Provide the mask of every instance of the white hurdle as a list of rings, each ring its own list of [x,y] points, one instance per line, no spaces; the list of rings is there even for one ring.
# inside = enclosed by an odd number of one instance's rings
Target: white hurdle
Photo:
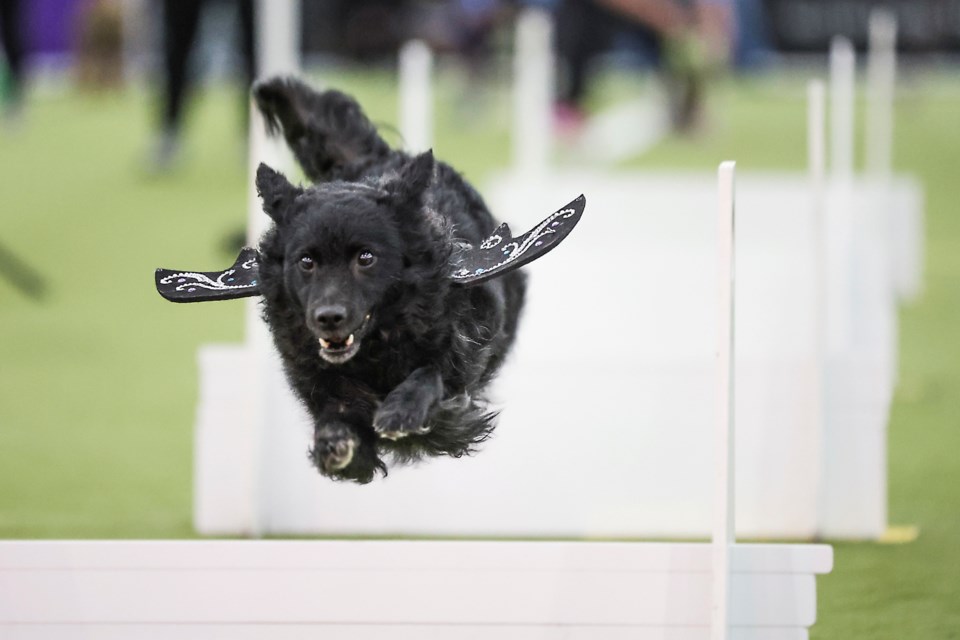
[[[720,216],[717,272],[719,317],[716,380],[716,421],[715,534],[712,543],[417,541],[0,541],[0,636],[6,640],[119,640],[123,638],[202,640],[217,638],[304,640],[325,634],[344,640],[379,640],[387,633],[400,640],[665,640],[805,640],[816,619],[816,576],[832,570],[832,548],[826,545],[733,544],[733,340],[733,163],[724,163],[720,170]]]

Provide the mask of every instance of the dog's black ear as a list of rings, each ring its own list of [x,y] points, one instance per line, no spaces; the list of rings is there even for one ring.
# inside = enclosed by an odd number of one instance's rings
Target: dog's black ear
[[[398,178],[391,186],[389,190],[398,205],[402,205],[417,207],[421,204],[423,194],[433,179],[435,166],[435,162],[432,149],[416,156],[403,167]]]
[[[282,224],[287,219],[294,199],[302,193],[302,189],[293,185],[281,174],[262,162],[257,169],[256,182],[257,191],[263,202],[263,210],[278,224]]]
[[[435,161],[432,149],[415,156],[411,162],[406,165],[401,173],[401,177],[404,183],[409,186],[410,190],[417,192],[423,192],[432,180],[434,172]]]

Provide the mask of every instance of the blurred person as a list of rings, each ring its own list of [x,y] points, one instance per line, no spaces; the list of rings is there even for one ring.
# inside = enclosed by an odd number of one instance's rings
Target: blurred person
[[[489,91],[489,75],[494,69],[492,62],[494,50],[494,40],[498,29],[511,18],[513,13],[507,3],[500,0],[451,0],[452,16],[451,20],[454,48],[458,57],[464,63],[466,72],[465,77],[466,84],[459,93],[459,98],[456,105],[461,119],[464,124],[476,123],[476,126],[484,126],[484,120],[478,119],[479,115],[489,111],[491,106],[490,101],[495,98]]]
[[[20,114],[23,96],[24,74],[24,52],[22,13],[22,0],[0,0],[0,34],[6,66],[5,72],[0,78],[0,110],[5,119],[14,119]]]
[[[700,120],[705,77],[710,66],[727,63],[731,43],[731,0],[560,0],[556,10],[557,51],[567,74],[557,96],[556,121],[561,131],[577,130],[584,120],[583,101],[587,92],[589,65],[595,57],[611,48],[619,36],[633,37],[662,70],[670,103],[671,123],[675,131],[688,132],[695,128]]]
[[[339,0],[334,6],[333,19],[341,30],[340,41],[344,52],[349,58],[363,62],[370,62],[393,57],[407,37],[404,21],[411,5],[411,0]]]
[[[481,74],[492,53],[492,38],[496,29],[502,22],[507,13],[507,6],[499,0],[453,0],[455,41],[457,50],[467,64],[471,74],[475,77]]]
[[[163,172],[171,167],[179,155],[183,124],[185,99],[191,87],[191,78],[188,65],[195,42],[201,15],[205,0],[163,0],[162,7],[164,33],[163,51],[164,89],[161,104],[161,130],[151,157],[152,169]],[[243,60],[244,94],[255,78],[254,0],[235,0],[239,15],[240,47]]]
[[[494,97],[490,91],[491,72],[496,71],[493,62],[498,33],[501,28],[509,25],[515,13],[513,5],[509,0],[446,0],[442,2],[425,3],[414,6],[407,18],[412,37],[425,41],[433,52],[450,55],[444,57],[458,60],[462,73],[457,74],[460,85],[455,93],[454,109],[463,126],[487,126],[477,117],[490,111],[490,102]]]

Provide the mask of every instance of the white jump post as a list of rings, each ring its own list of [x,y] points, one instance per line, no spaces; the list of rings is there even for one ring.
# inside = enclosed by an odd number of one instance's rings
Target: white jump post
[[[854,124],[856,68],[855,53],[852,43],[846,38],[838,36],[832,41],[830,55],[830,172],[833,195],[830,204],[832,220],[829,241],[831,247],[827,254],[834,256],[848,256],[852,250],[855,234],[852,208],[854,184]],[[831,351],[846,349],[853,339],[852,319],[849,310],[854,293],[850,270],[839,265],[833,265],[827,268],[834,276],[827,293],[828,325],[828,341]]]
[[[727,161],[721,164],[718,171],[717,282],[718,297],[717,315],[715,465],[713,509],[714,519],[712,538],[712,571],[713,579],[711,617],[711,640],[725,640],[729,637],[730,581],[730,560],[731,548],[735,541],[734,444],[735,440],[734,417],[734,354],[735,228],[734,195],[735,163]]]
[[[882,177],[888,177],[892,171],[893,124],[893,110],[896,76],[896,51],[897,21],[893,13],[887,9],[877,8],[871,12],[869,22],[869,53],[867,63],[867,85],[868,97],[866,117],[866,147],[865,151],[866,167],[869,172]]]
[[[295,0],[256,0],[256,19],[257,69],[260,77],[295,74],[299,72],[299,2]],[[250,171],[248,242],[255,243],[268,226],[268,219],[263,213],[254,182],[257,167],[260,162],[272,163],[285,170],[290,164],[289,155],[284,153],[285,148],[281,142],[268,139],[263,121],[253,107],[251,111],[248,155]]]
[[[837,36],[831,43],[830,56],[831,140],[831,168],[834,179],[845,182],[852,180],[854,163],[853,155],[855,92],[855,53],[852,43],[846,38]]]
[[[433,133],[432,54],[427,44],[420,40],[414,40],[405,44],[401,49],[399,56],[399,112],[400,130],[406,150],[415,153],[424,152],[433,146]]]
[[[519,16],[516,25],[514,60],[514,84],[513,88],[514,110],[512,139],[514,164],[517,171],[528,176],[540,176],[546,171],[551,150],[552,103],[554,90],[554,59],[552,47],[553,24],[550,15],[542,9],[527,9]]]
[[[814,333],[814,360],[812,368],[815,424],[811,425],[813,432],[813,448],[815,452],[817,469],[811,470],[811,476],[816,479],[816,531],[820,533],[823,523],[823,511],[825,484],[823,480],[824,470],[824,436],[826,413],[827,323],[827,282],[825,234],[826,180],[826,88],[823,80],[813,80],[808,83],[808,110],[807,131],[809,179],[813,218],[814,290]]]
[[[299,73],[299,0],[256,0],[256,17],[257,70],[261,77],[280,75],[293,75]],[[276,169],[288,173],[293,167],[292,159],[281,140],[268,139],[265,123],[251,104],[248,158],[249,167],[248,188],[248,242],[254,247],[268,227],[268,218],[263,212],[260,199],[256,191],[255,180],[258,165],[263,161]],[[244,425],[252,431],[252,437],[244,441],[251,443],[252,464],[251,469],[252,500],[251,535],[258,536],[263,531],[262,496],[262,481],[263,467],[262,442],[267,436],[264,428],[269,422],[264,400],[260,394],[254,394],[251,414]],[[268,331],[260,316],[258,299],[250,299],[247,303],[247,340],[255,353],[256,368],[249,374],[256,377],[264,370],[273,348]]]
[[[813,80],[808,83],[808,90],[807,94],[808,104],[807,132],[808,138],[808,167],[811,191],[814,199],[814,205],[821,213],[825,198],[826,162],[826,88],[823,80]]]

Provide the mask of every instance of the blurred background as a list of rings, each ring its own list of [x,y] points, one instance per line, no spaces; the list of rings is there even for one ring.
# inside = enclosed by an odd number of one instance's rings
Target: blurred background
[[[196,536],[192,522],[193,432],[198,390],[196,349],[208,342],[238,342],[244,337],[244,304],[170,306],[155,293],[151,275],[157,266],[226,266],[247,235],[249,81],[258,76],[260,5],[252,0],[0,0],[0,437],[0,538],[170,538]],[[434,52],[432,147],[478,187],[515,164],[512,91],[517,15],[534,5],[552,17],[556,76],[548,118],[550,166],[610,170],[712,170],[720,160],[735,159],[743,170],[806,171],[806,82],[826,75],[828,49],[835,35],[848,36],[859,52],[866,50],[870,12],[881,5],[897,16],[898,73],[893,132],[893,170],[917,177],[925,192],[926,238],[923,295],[899,311],[899,366],[889,421],[889,521],[915,528],[897,544],[838,542],[834,573],[820,579],[819,619],[812,638],[960,638],[960,462],[960,342],[954,333],[960,321],[960,184],[955,175],[960,152],[960,0],[530,0],[303,0],[297,6],[297,33],[290,33],[304,76],[354,95],[391,143],[403,146],[397,57],[404,43],[419,38]],[[610,118],[636,132],[627,146],[603,136]],[[855,166],[864,168],[863,127],[858,124]],[[862,115],[870,98],[860,89],[854,108]]]

